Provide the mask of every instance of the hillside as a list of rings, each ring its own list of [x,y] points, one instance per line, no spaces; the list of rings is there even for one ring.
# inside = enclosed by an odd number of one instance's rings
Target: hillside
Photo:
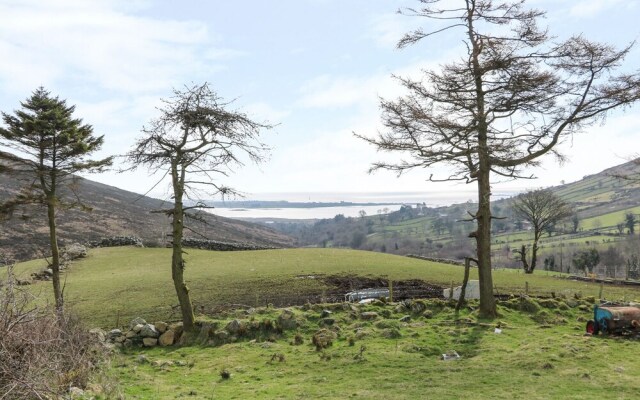
[[[165,209],[170,206],[167,202],[144,196],[86,179],[79,178],[76,192],[84,204],[91,207],[92,211],[84,212],[77,209],[60,209],[57,215],[59,234],[62,244],[72,242],[84,243],[108,236],[138,236],[147,244],[160,245],[166,243],[166,235],[170,230],[169,220],[164,214],[150,213],[154,210]],[[46,210],[38,207],[30,207],[19,211],[9,220],[0,224],[0,251],[18,260],[23,260],[38,256],[42,256],[48,242],[48,227],[46,223]],[[198,223],[192,224],[193,229],[208,239],[229,242],[238,242],[269,246],[284,247],[291,245],[292,239],[265,226],[225,218],[206,213],[203,217],[208,224]],[[24,177],[13,174],[0,174],[0,202],[5,201],[17,193],[24,184]],[[186,232],[186,237],[202,238],[190,232]]]
[[[346,218],[342,216],[314,221],[280,221],[269,225],[289,235],[295,236],[301,246],[336,247],[347,247],[400,254],[418,254],[432,257],[460,259],[474,251],[475,243],[467,236],[474,228],[472,223],[463,221],[468,220],[468,212],[475,212],[476,205],[471,202],[435,208],[424,205],[405,205],[398,211],[385,215],[374,215],[363,218]],[[549,188],[573,206],[579,221],[578,229],[573,231],[571,220],[558,223],[551,235],[545,235],[542,243],[544,256],[555,256],[556,267],[565,273],[570,266],[573,252],[585,246],[596,246],[599,251],[605,251],[615,243],[625,262],[618,265],[618,272],[601,270],[598,273],[621,276],[626,262],[640,256],[633,235],[628,235],[626,229],[621,232],[620,227],[627,213],[640,214],[640,176],[640,163],[635,160],[605,170],[597,174],[589,175],[579,181]],[[512,200],[508,198],[493,201],[492,214],[501,218],[493,220],[494,263],[500,267],[519,267],[510,250],[528,241],[531,234],[523,223],[513,216],[510,205]],[[635,179],[624,179],[620,176],[631,177]],[[535,188],[535,180],[530,184]]]

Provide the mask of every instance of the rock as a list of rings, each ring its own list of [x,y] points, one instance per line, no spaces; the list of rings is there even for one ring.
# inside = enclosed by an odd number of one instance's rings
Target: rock
[[[137,336],[137,334],[136,332],[131,330],[132,331],[128,331],[125,335],[126,338],[129,339],[133,338]]]
[[[229,336],[230,336],[228,332],[224,330],[221,330],[214,333],[214,338],[220,342],[224,343],[225,342],[228,340]]]
[[[143,324],[137,324],[139,325],[135,325],[131,330],[137,334],[139,334],[144,326]]]
[[[148,363],[149,363],[149,361],[146,355],[142,354],[137,357],[136,361],[141,364]]]
[[[74,243],[68,246],[63,249],[63,253],[64,257],[68,260],[73,260],[86,257],[87,255],[87,248],[79,243]]]
[[[175,333],[175,337],[178,338],[182,335],[183,331],[183,324],[182,322],[178,322],[176,323],[170,324],[167,329],[173,330]]]
[[[175,332],[171,330],[168,330],[161,334],[158,340],[158,344],[161,346],[172,346],[175,340]]]
[[[375,312],[364,312],[360,314],[360,318],[364,320],[370,320],[377,319],[379,315]]]
[[[147,323],[145,320],[139,317],[136,318],[129,322],[129,328],[132,329],[136,326],[139,325],[143,325]]]
[[[167,323],[163,322],[156,322],[154,325],[158,332],[161,334],[167,331],[168,325]]]
[[[321,313],[321,318],[325,318],[330,316],[331,314],[332,316],[332,311],[331,311],[324,309]]]
[[[225,328],[226,331],[232,334],[236,334],[241,331],[244,327],[243,323],[237,319],[233,319],[235,320],[230,321]]]
[[[427,310],[423,313],[423,317],[429,319],[433,317],[433,311],[429,310]]]
[[[43,271],[45,275],[50,277],[51,276],[53,275],[53,270],[50,268],[48,268]]]
[[[139,332],[140,336],[148,338],[158,338],[160,334],[159,333],[155,326],[151,324],[145,324]]]
[[[85,394],[84,390],[81,389],[77,387],[71,387],[69,390],[69,398],[72,399],[81,399]]]
[[[295,314],[291,310],[285,309],[279,316],[277,322],[278,326],[283,330],[290,330],[295,329],[299,326],[295,318]]]
[[[118,337],[123,335],[122,331],[119,329],[112,329],[108,334],[108,339],[112,340]]]
[[[406,315],[401,318],[400,317],[400,322],[409,322],[411,320],[411,316],[407,315]]]
[[[324,318],[321,320],[321,324],[323,325],[330,326],[334,325],[335,321],[335,319],[331,318]]]
[[[98,341],[101,342],[105,342],[107,333],[101,329],[97,328],[92,328],[94,329],[89,330],[89,334]]]
[[[123,343],[127,338],[124,336],[123,335],[116,337],[114,340],[114,342],[119,343]]]
[[[157,345],[158,341],[158,339],[149,337],[145,337],[144,339],[143,337],[143,345],[146,347],[152,347]]]

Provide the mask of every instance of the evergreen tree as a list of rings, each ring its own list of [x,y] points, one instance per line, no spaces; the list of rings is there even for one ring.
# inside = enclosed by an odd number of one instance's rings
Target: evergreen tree
[[[21,103],[21,109],[15,111],[13,115],[2,112],[2,118],[6,127],[0,127],[0,146],[13,150],[16,154],[0,153],[0,158],[11,163],[12,169],[6,173],[16,173],[28,178],[28,182],[18,195],[0,205],[0,212],[6,216],[11,214],[16,207],[29,204],[46,206],[49,231],[52,277],[56,307],[61,313],[63,306],[63,294],[60,284],[60,255],[56,227],[56,209],[60,207],[73,207],[81,204],[76,194],[71,202],[65,198],[63,188],[67,188],[75,194],[72,183],[78,178],[75,174],[82,172],[98,172],[112,163],[111,157],[99,160],[87,160],[87,156],[100,149],[103,143],[103,136],[94,137],[92,126],[73,116],[76,106],[68,106],[64,100],[51,96],[50,92],[40,87],[25,101]]]

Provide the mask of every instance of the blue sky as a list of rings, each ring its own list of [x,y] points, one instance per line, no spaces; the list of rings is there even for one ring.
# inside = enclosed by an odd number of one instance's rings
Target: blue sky
[[[143,124],[153,117],[160,98],[169,96],[172,87],[207,81],[226,99],[236,99],[235,106],[256,118],[280,124],[274,130],[265,133],[264,141],[273,148],[269,161],[259,166],[246,165],[224,181],[256,198],[266,192],[435,192],[451,190],[451,185],[425,182],[426,171],[417,171],[398,178],[391,173],[366,174],[369,164],[385,156],[353,137],[352,132],[374,135],[379,125],[378,96],[397,96],[400,92],[390,74],[415,74],[423,67],[434,67],[460,53],[460,37],[453,31],[404,50],[395,50],[395,44],[402,34],[425,21],[395,14],[398,8],[418,5],[416,0],[240,0],[236,1],[68,0],[0,0],[0,110],[11,111],[40,84],[77,107],[77,115],[93,125],[96,133],[105,135],[104,155],[123,153],[132,145]],[[606,125],[593,127],[562,146],[570,161],[560,167],[551,159],[534,171],[539,180],[498,183],[497,188],[541,187],[574,180],[621,162],[638,151],[640,132],[640,106],[609,117]],[[640,38],[640,0],[532,0],[528,4],[549,11],[546,22],[551,32],[561,38],[575,32],[620,46]],[[135,174],[109,173],[91,178],[132,191],[145,192],[155,181],[142,171]],[[630,71],[640,69],[640,47],[629,55],[625,68]],[[162,198],[166,192],[165,184],[152,193]],[[453,190],[470,190],[457,184]]]

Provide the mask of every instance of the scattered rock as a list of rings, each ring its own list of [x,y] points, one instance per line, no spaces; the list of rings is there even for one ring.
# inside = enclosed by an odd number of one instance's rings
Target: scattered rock
[[[400,317],[400,322],[409,322],[411,320],[411,316],[407,315],[406,315],[401,318]]]
[[[244,327],[242,322],[236,319],[230,321],[225,328],[225,330],[232,334],[236,334],[240,332]]]
[[[295,314],[291,310],[285,309],[279,316],[277,322],[278,326],[283,330],[290,330],[295,329],[299,326],[295,318]]]
[[[149,363],[149,361],[146,355],[142,354],[137,357],[136,361],[141,364],[148,363]]]
[[[331,314],[332,316],[332,311],[325,309],[321,312],[321,318],[325,318],[330,316]]]
[[[377,319],[379,315],[375,312],[364,312],[360,314],[360,318],[364,320],[370,320]]]

